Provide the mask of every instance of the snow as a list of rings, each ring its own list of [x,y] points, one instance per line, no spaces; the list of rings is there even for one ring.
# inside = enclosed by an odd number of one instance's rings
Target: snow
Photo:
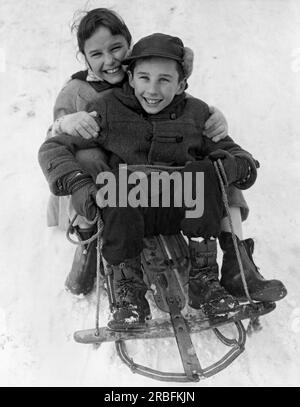
[[[288,296],[278,304],[275,311],[262,319],[263,330],[248,338],[245,351],[228,369],[209,379],[189,386],[300,386],[300,282],[297,272],[300,254],[299,198],[300,194],[299,169],[300,137],[299,131],[300,73],[300,5],[298,0],[214,0],[162,0],[98,1],[66,0],[20,0],[16,2],[2,0],[0,6],[0,86],[1,144],[0,167],[1,171],[0,276],[0,386],[177,386],[173,383],[159,383],[132,373],[117,357],[112,343],[95,347],[76,343],[73,339],[74,331],[95,326],[95,292],[85,298],[76,298],[64,291],[64,281],[70,267],[74,249],[60,230],[47,228],[45,218],[48,189],[37,161],[37,153],[52,119],[52,109],[56,95],[68,76],[82,67],[76,58],[75,39],[70,33],[70,24],[76,11],[83,8],[111,7],[121,14],[132,32],[135,40],[150,33],[158,31],[180,36],[194,51],[196,56],[194,72],[189,81],[189,92],[222,110],[228,119],[231,136],[261,162],[257,183],[245,194],[251,209],[250,217],[244,225],[244,236],[256,239],[255,258],[265,278],[281,278],[287,286]],[[163,370],[180,370],[180,362],[175,358],[176,346],[173,340],[134,342],[128,346],[136,362],[144,362]],[[197,350],[208,363],[222,350],[210,331],[195,340]],[[103,326],[108,318],[107,297],[101,297],[100,321]],[[225,328],[232,335],[232,328]]]

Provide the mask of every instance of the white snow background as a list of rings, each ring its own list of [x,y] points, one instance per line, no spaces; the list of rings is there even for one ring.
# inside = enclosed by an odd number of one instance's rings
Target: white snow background
[[[245,195],[252,210],[244,226],[244,236],[255,238],[255,259],[265,278],[281,278],[287,286],[289,296],[277,304],[276,311],[261,319],[264,329],[247,340],[246,351],[226,370],[211,378],[190,386],[296,386],[300,385],[300,277],[298,268],[300,255],[299,213],[300,95],[300,1],[293,0],[114,0],[85,2],[81,0],[0,0],[0,112],[1,144],[0,167],[1,171],[0,272],[0,386],[178,386],[174,383],[160,383],[134,374],[117,358],[113,343],[103,344],[99,349],[73,341],[73,331],[93,327],[95,318],[95,291],[86,298],[76,298],[64,291],[64,280],[70,268],[75,248],[67,241],[63,232],[46,227],[46,207],[49,191],[37,160],[37,152],[45,137],[47,128],[52,120],[52,110],[56,96],[68,76],[84,67],[76,59],[76,42],[69,29],[76,10],[98,7],[111,7],[123,17],[136,40],[153,32],[162,32],[180,36],[195,53],[194,72],[189,81],[189,92],[222,110],[228,119],[230,135],[261,162],[257,183]],[[181,365],[177,358],[176,347],[172,340],[138,341],[129,346],[135,360],[159,369],[179,371]],[[210,332],[204,332],[196,341],[197,352],[209,363],[222,348]],[[107,300],[105,294],[101,301],[100,323],[104,326],[108,317]]]

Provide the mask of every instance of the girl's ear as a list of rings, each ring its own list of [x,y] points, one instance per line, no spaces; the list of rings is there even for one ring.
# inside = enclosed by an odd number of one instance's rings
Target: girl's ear
[[[134,88],[133,80],[133,76],[132,72],[128,70],[127,72],[128,76],[129,85],[133,88]]]
[[[181,94],[182,93],[183,93],[186,88],[186,85],[187,81],[185,77],[184,79],[183,79],[179,82],[178,87],[176,94],[177,95]]]

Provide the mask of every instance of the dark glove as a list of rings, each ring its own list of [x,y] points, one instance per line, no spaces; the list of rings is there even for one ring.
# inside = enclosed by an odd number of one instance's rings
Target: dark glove
[[[84,217],[88,220],[91,221],[95,219],[97,212],[96,195],[98,191],[97,185],[92,182],[89,182],[74,191],[72,195],[71,201],[76,213]]]
[[[62,185],[64,189],[72,196],[71,201],[74,208],[77,213],[78,214],[85,217],[86,219],[91,221],[95,218],[97,211],[96,196],[98,189],[91,176],[87,173],[77,171],[69,174],[58,180]]]
[[[221,159],[226,174],[228,185],[232,184],[236,182],[241,181],[247,178],[249,173],[249,164],[247,159],[243,157],[233,155],[227,151],[219,149],[209,154],[209,158],[214,161]]]
[[[194,200],[197,190],[202,194],[201,188],[197,185],[197,189],[195,184],[196,177],[195,172],[204,172],[204,196],[198,197],[197,200],[203,199],[204,207],[203,215],[197,218],[185,218],[181,223],[182,232],[189,237],[200,237],[204,238],[217,237],[220,232],[220,224],[221,220],[225,215],[225,211],[218,179],[212,162],[208,159],[193,162],[186,165],[182,172],[184,173],[188,172],[193,173],[192,179],[192,183],[188,185],[184,184],[184,189],[193,187],[192,194]],[[190,211],[191,207],[186,209]]]

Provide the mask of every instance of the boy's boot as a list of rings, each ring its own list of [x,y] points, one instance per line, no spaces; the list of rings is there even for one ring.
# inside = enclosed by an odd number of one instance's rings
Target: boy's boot
[[[95,240],[90,243],[86,245],[81,246],[77,246],[74,257],[71,270],[65,282],[67,290],[76,295],[82,294],[85,295],[89,293],[93,289],[96,273],[97,250],[96,248],[97,240]],[[75,229],[77,235],[80,241],[86,240],[90,238],[95,234],[96,230],[94,226],[90,228],[86,229],[81,229],[77,226]]]
[[[220,285],[218,277],[217,250],[216,240],[204,240],[201,242],[190,240],[189,243],[189,247],[191,263],[191,267],[189,279],[189,305],[195,309],[202,309],[205,314],[210,315],[221,314],[232,310],[239,305],[238,301],[233,297]]]
[[[253,260],[254,242],[251,238],[242,241],[237,238],[237,241],[240,255],[250,296],[253,300],[265,302],[272,302],[277,301],[285,297],[288,292],[282,282],[274,279],[270,280],[266,280],[259,272]],[[240,272],[232,238],[231,233],[227,232],[220,233],[219,242],[224,253],[223,258],[223,262],[221,272],[222,276],[220,281],[222,286],[230,293],[242,301],[247,301],[247,300]]]
[[[131,259],[127,259],[123,262],[117,265],[113,265],[107,264],[107,273],[112,275],[112,291],[111,295],[112,303],[112,318],[108,323],[108,327],[115,330],[133,329],[144,323],[146,319],[149,319],[151,314],[149,304],[145,296],[148,289],[143,279],[143,273],[141,267],[141,255]]]

